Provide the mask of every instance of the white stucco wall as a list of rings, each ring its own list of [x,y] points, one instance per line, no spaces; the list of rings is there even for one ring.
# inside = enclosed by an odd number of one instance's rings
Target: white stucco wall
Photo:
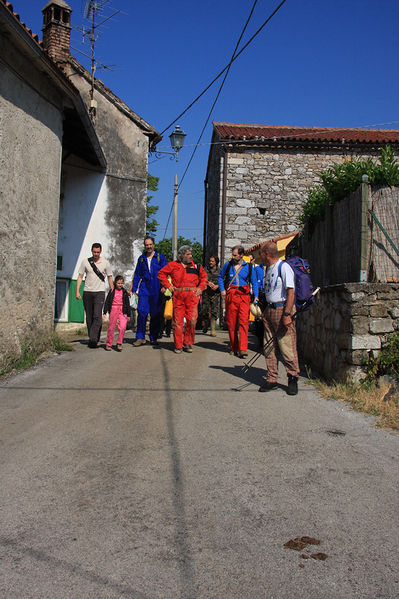
[[[79,266],[83,259],[90,256],[92,243],[99,242],[102,246],[102,255],[109,260],[115,276],[117,267],[110,258],[111,250],[113,241],[110,236],[110,230],[106,223],[105,216],[110,200],[106,174],[93,171],[83,163],[74,158],[75,165],[65,164],[63,170],[62,192],[61,196],[58,241],[58,255],[62,257],[62,269],[57,271],[57,278],[77,279]],[[132,277],[137,260],[143,249],[143,242],[141,238],[129,241],[133,244],[133,263],[122,274],[128,280]]]
[[[107,229],[104,222],[104,214],[107,203],[107,188],[104,174],[96,172],[84,167],[82,162],[81,166],[64,165],[61,197],[57,254],[62,257],[62,270],[57,270],[57,277],[77,279],[79,266],[82,259],[91,255],[91,243],[98,242],[102,244],[104,257],[106,257],[110,242]]]

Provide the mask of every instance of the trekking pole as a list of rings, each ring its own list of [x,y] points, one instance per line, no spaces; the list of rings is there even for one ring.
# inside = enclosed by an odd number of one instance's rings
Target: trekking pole
[[[278,340],[278,334],[275,336],[271,336],[268,340],[264,345],[261,351],[256,353],[242,368],[243,374],[247,373],[250,368],[251,368],[261,355],[268,356],[272,349],[275,340]],[[319,292],[321,287],[317,287],[312,294],[313,299]],[[298,312],[297,312],[292,316],[292,320],[296,319]],[[305,303],[309,303],[310,299],[309,300]]]

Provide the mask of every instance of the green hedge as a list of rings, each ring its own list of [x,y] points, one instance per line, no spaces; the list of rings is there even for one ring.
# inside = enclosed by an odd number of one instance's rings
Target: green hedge
[[[360,186],[364,174],[368,174],[369,182],[372,186],[399,186],[399,165],[390,146],[387,146],[381,150],[381,155],[377,164],[371,159],[355,159],[332,167],[318,173],[322,184],[309,189],[307,201],[303,204],[303,211],[299,218],[302,225],[308,224],[309,233],[313,231],[316,223],[324,219],[326,206],[333,205],[346,197]]]

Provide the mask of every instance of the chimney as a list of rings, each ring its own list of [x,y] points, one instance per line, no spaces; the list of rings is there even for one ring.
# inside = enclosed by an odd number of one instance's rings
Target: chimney
[[[52,0],[42,9],[43,17],[43,45],[51,59],[57,62],[66,62],[70,54],[70,34],[71,32],[70,17],[72,10],[64,0]]]

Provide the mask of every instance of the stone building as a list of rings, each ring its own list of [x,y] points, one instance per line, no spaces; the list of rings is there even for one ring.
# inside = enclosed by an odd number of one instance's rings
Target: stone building
[[[64,0],[50,1],[44,8],[43,42],[22,22],[8,1],[0,0],[0,164],[2,185],[0,191],[0,261],[1,265],[0,290],[0,367],[34,340],[38,344],[45,343],[53,329],[55,291],[57,282],[56,317],[65,320],[83,321],[83,307],[73,303],[77,270],[82,257],[90,255],[91,242],[100,241],[103,245],[103,252],[110,260],[114,269],[127,275],[131,272],[145,232],[146,180],[149,143],[158,137],[156,130],[138,116],[98,80],[94,80],[93,103],[90,92],[90,75],[69,53],[71,10]]]
[[[318,174],[321,170],[354,157],[377,157],[386,143],[399,149],[399,130],[382,130],[294,127],[279,127],[264,125],[214,123],[211,147],[209,155],[205,183],[204,234],[205,256],[217,252],[222,261],[228,258],[232,247],[239,243],[248,248],[262,241],[291,234],[299,229],[299,216],[309,188],[320,182]]]

